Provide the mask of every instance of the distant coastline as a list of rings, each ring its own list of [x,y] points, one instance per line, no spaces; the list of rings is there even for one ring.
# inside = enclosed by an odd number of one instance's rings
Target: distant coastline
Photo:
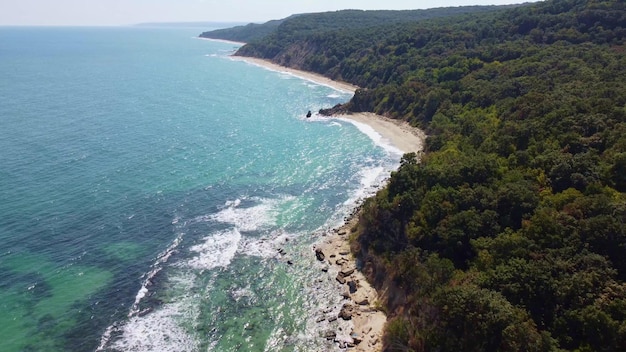
[[[216,42],[227,43],[238,45],[244,45],[247,43],[221,39],[216,39],[203,37],[197,36],[196,39],[210,41]]]

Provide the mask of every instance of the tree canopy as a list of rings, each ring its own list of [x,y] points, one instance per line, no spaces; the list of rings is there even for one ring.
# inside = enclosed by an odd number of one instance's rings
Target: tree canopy
[[[239,54],[266,58],[282,64],[316,72],[361,86],[344,110],[372,112],[407,121],[428,131],[425,154],[407,154],[385,188],[364,204],[353,246],[375,286],[387,288],[384,304],[390,316],[383,345],[387,351],[626,351],[626,135],[626,4],[619,0],[548,0],[541,2],[491,11],[352,28],[324,30],[276,32],[241,48]]]

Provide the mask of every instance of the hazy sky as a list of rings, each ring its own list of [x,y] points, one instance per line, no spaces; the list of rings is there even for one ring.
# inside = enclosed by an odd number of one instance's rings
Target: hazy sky
[[[0,25],[120,25],[150,22],[228,21],[251,22],[262,22],[272,19],[279,19],[295,13],[318,12],[345,9],[420,9],[450,6],[502,4],[520,3],[528,0],[424,0],[418,1],[398,0],[236,0],[0,0]]]

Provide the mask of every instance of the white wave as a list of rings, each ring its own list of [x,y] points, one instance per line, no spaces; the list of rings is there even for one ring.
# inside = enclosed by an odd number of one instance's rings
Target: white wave
[[[196,218],[195,221],[214,221],[232,225],[240,231],[248,232],[266,228],[275,225],[278,214],[277,208],[281,203],[292,200],[295,197],[285,196],[278,199],[252,198],[251,200],[259,204],[249,207],[240,207],[242,200],[240,199],[226,202],[224,208],[217,213]]]
[[[190,295],[175,296],[177,301],[163,304],[151,309],[139,311],[138,304],[148,291],[145,283],[138,293],[128,321],[119,326],[115,324],[109,327],[103,335],[97,351],[106,351],[104,350],[141,352],[146,351],[198,351],[198,340],[184,327],[197,321],[199,299]],[[244,238],[236,228],[212,234],[204,238],[202,243],[190,247],[189,251],[197,256],[174,266],[182,269],[190,267],[191,271],[179,270],[177,275],[168,276],[171,284],[179,292],[192,292],[200,271],[221,267],[227,267],[238,253],[245,255],[264,257],[279,256],[278,248],[289,240],[290,236],[277,230],[265,238]],[[232,298],[237,301],[243,298],[256,299],[254,292],[248,287],[234,289],[229,292]],[[168,258],[166,250],[160,258]],[[145,275],[149,277],[153,276],[152,272]]]
[[[165,347],[156,349],[152,348],[152,342],[150,341],[143,345],[146,348],[139,348],[140,333],[131,333],[139,330],[145,332],[145,329],[133,328],[133,324],[137,325],[144,314],[150,312],[150,310],[140,310],[140,302],[148,295],[149,291],[148,287],[152,286],[152,279],[161,271],[163,266],[175,252],[182,241],[184,233],[180,233],[166,249],[158,255],[149,272],[145,273],[142,277],[143,281],[141,287],[135,297],[133,304],[129,310],[128,316],[130,319],[121,329],[115,323],[107,327],[101,338],[100,343],[96,351],[104,351],[111,341],[111,337],[114,332],[122,331],[124,336],[127,331],[131,331],[129,337],[125,336],[122,339],[115,341],[114,348],[124,351],[149,351],[153,350],[168,351],[184,350],[173,348],[169,349]],[[171,328],[172,333],[176,332]],[[195,349],[191,348],[190,351]]]
[[[237,252],[245,255],[266,258],[271,258],[279,256],[279,250],[290,240],[291,236],[280,231],[273,231],[269,237],[265,237],[260,239],[256,238],[244,238],[240,243]]]
[[[246,287],[240,288],[235,288],[229,291],[229,293],[231,297],[234,301],[239,302],[242,298],[246,297],[252,299],[256,299],[256,294],[250,289],[250,285]]]
[[[328,98],[337,99],[337,98],[341,98],[341,95],[337,94],[331,94],[327,95]]]
[[[171,255],[175,253],[176,249],[182,241],[184,233],[180,233],[168,247],[168,248],[159,254],[155,262],[151,267],[151,270],[142,276],[143,279],[141,288],[136,295],[135,300],[128,314],[129,318],[140,313],[139,305],[141,301],[149,292],[148,287],[152,285],[152,280],[162,269],[163,264],[167,262],[171,256]]]
[[[165,352],[174,351],[197,351],[199,347],[198,341],[182,327],[179,322],[184,322],[195,321],[194,315],[196,310],[190,305],[190,299],[181,300],[183,301],[162,305],[157,309],[143,316],[134,316],[120,328],[118,330],[122,334],[111,344],[111,349],[115,351],[131,351],[135,352],[152,351],[161,351]],[[111,332],[107,330],[110,337]]]
[[[264,204],[248,208],[243,208],[231,207],[223,210],[211,217],[215,221],[233,225],[242,231],[254,231],[272,224],[274,223],[270,213],[272,209],[271,204]]]
[[[358,174],[360,186],[351,190],[346,200],[341,204],[337,205],[335,213],[320,227],[315,231],[320,233],[343,225],[346,217],[350,215],[364,200],[374,195],[387,181],[390,175],[391,169],[386,166],[374,166],[361,169]]]
[[[242,200],[238,198],[236,200],[232,201],[226,201],[224,208],[232,207],[236,207],[240,205]]]
[[[340,123],[333,121],[327,125],[330,127],[341,127],[342,125]]]
[[[349,90],[339,88],[330,84],[326,84],[304,76],[305,75],[298,75],[297,73],[276,69],[271,68],[266,66],[235,57],[228,57],[233,61],[242,61],[248,64],[255,66],[260,67],[267,70],[281,74],[280,78],[285,79],[289,79],[285,75],[297,78],[314,84],[317,86],[323,86],[345,94],[352,94],[349,96],[347,96],[347,99],[351,99],[353,92]]]
[[[382,167],[374,167],[370,168],[365,168],[360,171],[360,181],[361,187],[357,189],[348,202],[355,203],[353,202],[358,201],[373,195],[380,187],[386,180],[390,175],[384,171],[386,170]]]
[[[370,168],[366,168],[361,171],[361,178],[360,183],[363,188],[371,188],[381,181],[381,176],[383,176],[384,168],[382,167],[374,167]]]
[[[198,253],[195,257],[186,262],[184,265],[199,270],[206,270],[218,267],[227,267],[235,256],[242,236],[236,228],[219,233],[204,238],[204,243],[190,247],[190,251]]]
[[[336,119],[343,121],[348,122],[354,125],[359,131],[365,135],[375,143],[378,146],[382,148],[386,151],[401,156],[403,155],[402,151],[394,146],[387,138],[385,138],[372,127],[369,125],[349,119],[338,117]]]
[[[346,118],[336,117],[336,119],[353,124],[360,132],[364,134],[374,142],[374,144],[380,147],[389,153],[393,154],[399,158],[403,155],[402,151],[394,146],[387,138],[385,138],[373,128],[369,125]]]
[[[191,38],[193,39],[209,41],[224,43],[228,44],[232,44],[236,46],[241,46],[245,44],[246,43],[240,42],[227,40],[221,39],[206,38],[202,37],[195,36]]]

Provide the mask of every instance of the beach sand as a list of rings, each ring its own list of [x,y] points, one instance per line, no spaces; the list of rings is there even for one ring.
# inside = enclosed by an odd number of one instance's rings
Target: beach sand
[[[324,270],[336,280],[338,289],[337,294],[344,296],[344,317],[349,319],[353,322],[351,351],[368,352],[380,351],[382,347],[382,339],[383,329],[386,322],[386,315],[381,311],[377,309],[379,297],[376,291],[367,281],[362,273],[356,269],[356,260],[350,251],[349,238],[352,229],[358,221],[358,214],[355,213],[347,219],[344,225],[321,238],[313,249],[314,255],[326,265]],[[425,135],[421,130],[411,127],[408,123],[394,120],[378,115],[370,113],[358,113],[338,116],[336,117],[368,125],[378,133],[392,145],[404,153],[422,151]],[[358,87],[344,82],[338,82],[317,74],[293,69],[281,66],[262,59],[232,56],[233,60],[239,60],[275,71],[282,72],[342,91],[354,93]]]
[[[426,137],[422,130],[410,126],[407,122],[395,120],[371,113],[352,113],[335,117],[337,117],[362,123],[369,126],[390,142],[395,147],[405,153],[410,152],[418,152],[422,150],[424,141]],[[328,86],[337,90],[347,92],[354,93],[358,88],[357,86],[344,82],[335,81],[321,75],[309,72],[294,69],[278,65],[263,59],[235,56],[231,56],[232,59],[242,61],[278,72],[282,72],[323,85]]]
[[[294,69],[275,64],[267,60],[255,58],[236,56],[231,56],[232,59],[242,61],[275,71],[289,74],[319,84],[331,87],[337,90],[354,93],[358,87],[348,83],[335,81],[321,75],[309,72]]]

